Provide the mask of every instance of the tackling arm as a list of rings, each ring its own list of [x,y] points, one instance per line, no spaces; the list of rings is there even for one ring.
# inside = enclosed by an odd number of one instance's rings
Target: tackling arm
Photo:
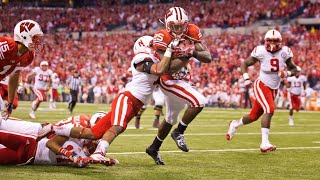
[[[63,136],[57,135],[52,138],[46,143],[46,147],[47,147],[53,152],[56,154],[61,154],[60,151],[60,150],[62,147],[62,145],[70,138]]]
[[[8,88],[9,88],[8,93],[8,104],[12,104],[14,100],[14,97],[16,93],[19,82],[19,80],[20,72],[18,73],[16,73],[12,75],[9,77]]]

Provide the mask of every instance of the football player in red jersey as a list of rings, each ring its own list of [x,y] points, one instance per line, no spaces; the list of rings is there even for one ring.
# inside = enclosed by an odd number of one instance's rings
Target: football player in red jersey
[[[167,12],[165,16],[165,24],[166,28],[159,31],[154,35],[154,48],[161,58],[163,57],[164,51],[168,44],[174,39],[180,40],[180,44],[181,52],[176,53],[173,56],[178,59],[171,60],[170,72],[160,77],[160,86],[165,95],[166,107],[166,115],[165,120],[163,120],[158,129],[158,133],[153,142],[146,150],[146,151],[154,160],[158,165],[165,165],[161,158],[159,150],[162,144],[162,143],[169,133],[173,125],[177,124],[179,113],[184,109],[186,105],[188,106],[177,128],[172,131],[171,136],[176,143],[179,149],[185,152],[189,151],[188,147],[184,139],[184,132],[193,119],[200,113],[207,102],[206,98],[199,92],[192,87],[188,81],[189,72],[189,68],[187,67],[189,60],[194,58],[203,63],[210,63],[212,59],[209,51],[204,44],[202,44],[201,39],[202,35],[199,28],[194,24],[189,23],[188,16],[185,10],[180,7],[172,7]],[[182,54],[186,58],[181,58]],[[186,46],[181,47],[183,44]]]
[[[18,85],[19,75],[21,70],[25,67],[29,65],[34,60],[35,56],[35,52],[40,52],[44,49],[43,37],[43,33],[39,24],[32,20],[23,20],[16,24],[14,31],[14,37],[0,37],[0,80],[9,75],[9,83],[8,104],[6,108],[2,113],[3,119],[7,119],[10,115],[12,111],[14,98]]]

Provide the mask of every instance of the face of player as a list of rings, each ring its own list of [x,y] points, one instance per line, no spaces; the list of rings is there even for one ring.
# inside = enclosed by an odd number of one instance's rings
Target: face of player
[[[181,35],[186,31],[187,27],[187,23],[170,23],[169,26],[172,32],[176,35]]]
[[[41,52],[44,48],[44,39],[43,35],[34,35],[32,38],[32,43],[29,43],[28,48],[31,51]]]
[[[266,44],[266,49],[271,52],[275,52],[279,50],[281,47],[281,43],[280,39],[266,39],[265,46]]]
[[[46,65],[42,65],[40,66],[41,70],[46,71],[48,68],[48,66]]]

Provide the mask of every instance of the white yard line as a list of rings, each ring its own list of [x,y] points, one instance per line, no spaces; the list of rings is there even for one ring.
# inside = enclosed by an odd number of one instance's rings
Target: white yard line
[[[233,152],[250,151],[257,151],[260,149],[256,148],[251,148],[247,149],[225,149],[207,150],[191,150],[188,152]],[[316,146],[317,147],[291,147],[277,148],[277,150],[296,150],[313,149],[320,149],[320,147]],[[109,155],[130,155],[141,154],[145,154],[145,152],[122,152],[120,153],[106,153]],[[161,151],[161,153],[184,153],[186,152],[178,151]]]
[[[272,132],[269,134],[274,135],[282,135],[286,134],[289,135],[306,134],[320,134],[320,132],[319,131],[315,131],[313,132]],[[215,136],[226,135],[226,133],[187,133],[184,135],[189,136]],[[155,136],[155,134],[123,134],[119,136],[132,137],[136,137],[151,136]],[[258,132],[251,132],[247,133],[237,133],[234,135],[259,135],[262,133]]]

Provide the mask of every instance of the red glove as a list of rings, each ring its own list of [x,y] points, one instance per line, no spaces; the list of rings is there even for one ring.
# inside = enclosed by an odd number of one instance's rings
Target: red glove
[[[70,151],[64,148],[60,148],[59,150],[59,154],[67,157],[71,160],[73,161],[73,157],[71,156],[73,156],[73,152]]]

